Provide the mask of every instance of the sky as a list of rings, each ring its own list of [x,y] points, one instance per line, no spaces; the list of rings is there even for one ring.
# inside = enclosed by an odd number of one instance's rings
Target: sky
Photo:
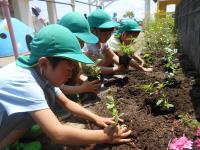
[[[114,12],[116,12],[118,18],[122,18],[123,14],[127,12],[128,11],[133,11],[135,15],[136,20],[142,20],[144,17],[144,6],[145,0],[117,0],[104,9],[112,16]],[[67,13],[72,11],[72,10],[71,6],[67,5],[60,4],[56,4],[56,6],[58,18],[59,19],[64,15]],[[45,17],[48,18],[46,3],[47,2],[36,1],[38,0],[34,0],[29,2],[31,7],[36,5],[40,7]],[[89,14],[89,9],[88,5],[81,4],[76,2],[75,5],[76,5],[75,10],[82,14],[86,13]],[[152,17],[153,15],[156,11],[156,3],[153,2],[153,0],[151,0],[151,13]],[[54,0],[58,2],[70,3],[70,0]],[[166,9],[169,11],[173,11],[174,10],[174,6],[170,6]],[[78,0],[84,2],[86,2],[87,4],[88,0]],[[92,9],[92,11],[96,9],[97,8],[93,6]],[[107,4],[109,3],[104,3]]]

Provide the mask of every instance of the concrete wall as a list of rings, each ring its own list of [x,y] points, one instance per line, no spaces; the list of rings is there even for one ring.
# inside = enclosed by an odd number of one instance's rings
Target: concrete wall
[[[200,73],[200,0],[182,0],[182,1],[179,5],[176,10],[176,24],[180,41],[181,46],[183,50],[188,56],[193,63],[197,71]]]

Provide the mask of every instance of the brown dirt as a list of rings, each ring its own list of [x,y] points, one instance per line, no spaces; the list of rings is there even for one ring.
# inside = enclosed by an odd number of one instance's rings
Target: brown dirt
[[[170,113],[153,113],[150,106],[148,105],[148,101],[155,99],[155,96],[150,96],[143,91],[145,90],[141,89],[141,84],[157,81],[164,81],[164,71],[163,66],[161,62],[161,57],[164,55],[163,52],[155,52],[156,59],[154,62],[154,71],[150,73],[146,73],[132,70],[128,73],[129,83],[123,86],[117,86],[115,85],[111,86],[109,91],[100,94],[101,101],[100,101],[89,108],[93,109],[98,114],[102,116],[110,116],[110,115],[106,108],[106,97],[108,94],[113,96],[119,103],[118,107],[119,111],[125,113],[124,117],[126,126],[133,131],[131,137],[133,142],[129,144],[115,145],[97,145],[89,149],[110,150],[131,150],[129,149],[138,150],[163,150],[167,149],[169,142],[173,137],[174,135],[179,136],[185,132],[189,137],[193,138],[193,131],[187,129],[178,123],[178,118],[177,120],[179,114],[187,113],[194,118],[200,119],[200,102],[199,104],[200,96],[200,79],[188,60],[185,55],[180,54],[177,56],[181,65],[182,69],[181,73],[176,76],[177,81],[181,83],[174,88],[168,88],[164,89],[169,93],[169,102],[175,106],[175,110]],[[49,146],[45,145],[45,149],[63,149],[63,146],[53,146],[49,144]],[[70,147],[66,146],[65,149],[82,149],[79,147]],[[93,123],[91,128],[97,128]]]

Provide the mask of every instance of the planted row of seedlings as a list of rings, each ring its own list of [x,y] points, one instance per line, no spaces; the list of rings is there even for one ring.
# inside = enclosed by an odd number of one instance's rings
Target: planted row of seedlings
[[[175,63],[177,62],[177,60],[176,56],[177,50],[173,50],[169,48],[165,48],[164,52],[165,52],[166,55],[162,57],[162,64],[164,65],[165,73],[165,77],[164,81],[156,81],[152,83],[147,83],[142,85],[141,87],[145,92],[151,96],[153,96],[157,98],[152,101],[147,101],[147,105],[150,105],[151,107],[151,111],[156,114],[166,114],[172,112],[174,112],[174,105],[170,103],[169,104],[169,99],[168,97],[169,93],[167,93],[165,89],[166,87],[171,88],[176,87],[178,83],[178,82],[175,78],[175,77],[179,72],[180,70],[179,63]],[[149,63],[151,63],[153,62],[149,60],[153,60],[151,55],[153,55],[149,53],[147,53],[148,55],[148,57],[144,55],[147,59]]]

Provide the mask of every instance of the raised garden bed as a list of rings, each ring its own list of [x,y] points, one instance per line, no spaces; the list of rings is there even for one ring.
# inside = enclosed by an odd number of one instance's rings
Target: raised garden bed
[[[79,149],[97,149],[106,150],[110,149],[115,150],[128,150],[132,149],[139,150],[163,150],[167,149],[168,145],[173,137],[178,136],[182,136],[184,132],[189,138],[194,139],[195,131],[188,127],[181,124],[178,116],[186,113],[194,119],[200,119],[200,79],[188,60],[184,54],[178,54],[177,57],[183,70],[179,74],[175,76],[176,81],[178,82],[177,86],[171,87],[165,87],[165,91],[168,93],[168,97],[169,103],[173,104],[174,108],[170,111],[164,112],[158,110],[154,110],[151,103],[156,97],[155,95],[149,96],[141,87],[141,85],[144,84],[157,81],[165,81],[164,69],[161,58],[165,54],[161,50],[154,53],[155,58],[156,58],[153,64],[154,68],[153,72],[146,73],[139,71],[133,70],[128,73],[128,83],[122,86],[118,85],[111,85],[109,89],[105,92],[101,92],[99,95],[100,100],[99,100],[88,108],[94,111],[101,116],[111,116],[106,107],[106,95],[112,95],[116,99],[117,99],[119,103],[117,107],[119,111],[125,114],[123,117],[128,128],[133,130],[131,137],[133,142],[128,144],[116,145],[93,145],[89,147],[85,146],[63,146],[51,144],[47,138],[43,136],[42,145],[43,149],[53,150],[70,149],[74,150]],[[91,123],[80,120],[78,120],[86,124],[87,128],[96,129],[99,127]]]

